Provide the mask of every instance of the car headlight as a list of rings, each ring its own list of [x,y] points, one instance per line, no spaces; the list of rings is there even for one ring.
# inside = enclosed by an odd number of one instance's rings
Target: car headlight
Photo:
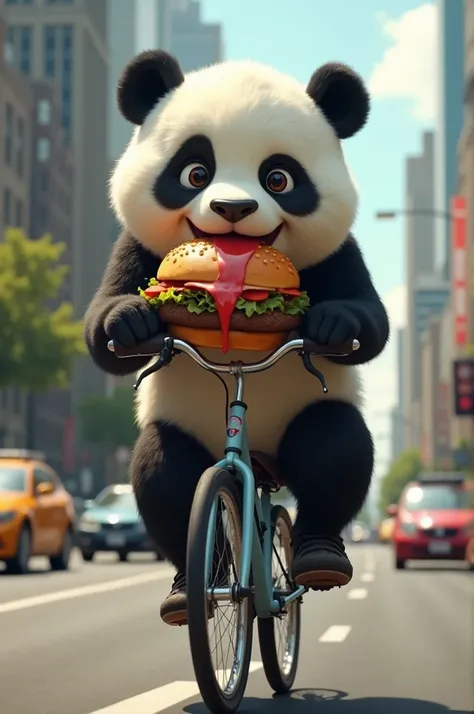
[[[101,525],[93,518],[89,515],[84,514],[81,518],[79,522],[79,529],[84,532],[95,533],[100,531]]]
[[[16,511],[11,510],[9,511],[0,511],[0,523],[7,523],[12,520],[16,517],[17,513]]]
[[[410,535],[414,535],[416,534],[418,529],[417,528],[416,524],[410,522],[406,522],[401,525],[401,527],[402,531],[406,534]]]

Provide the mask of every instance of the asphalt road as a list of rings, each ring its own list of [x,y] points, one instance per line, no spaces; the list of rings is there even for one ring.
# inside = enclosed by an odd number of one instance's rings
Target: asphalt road
[[[172,714],[206,714],[194,680],[185,628],[170,628],[161,623],[158,612],[173,573],[168,567],[144,556],[122,565],[109,556],[87,565],[76,555],[71,573],[49,573],[39,558],[32,574],[25,576],[0,576],[0,714]],[[474,573],[439,566],[399,572],[392,570],[390,547],[360,544],[350,550],[356,573],[349,587],[334,592],[306,595],[303,610],[303,637],[299,671],[292,696],[275,698],[265,681],[257,642],[253,656],[253,671],[241,712],[260,714],[438,714],[474,712]]]

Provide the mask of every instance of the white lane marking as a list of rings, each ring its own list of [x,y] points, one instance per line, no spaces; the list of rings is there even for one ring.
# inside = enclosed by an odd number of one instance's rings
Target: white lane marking
[[[370,572],[366,572],[368,573],[363,573],[361,577],[362,582],[366,582],[366,583],[374,581],[375,577],[374,573]]]
[[[15,600],[4,603],[0,603],[0,614],[16,611],[60,601],[78,598],[86,596],[109,592],[165,579],[171,577],[176,572],[171,567],[169,570],[150,573],[145,573],[138,575],[111,581],[58,591],[37,596]]]
[[[319,638],[319,642],[324,643],[338,643],[342,642],[346,639],[350,632],[352,628],[351,626],[341,625],[336,625],[328,628],[324,634]]]
[[[196,682],[188,681],[176,681],[171,683],[130,698],[91,713],[89,714],[157,714],[172,707],[184,701],[199,695],[199,689]],[[250,662],[250,669],[251,673],[262,668],[263,664],[260,662]]]
[[[364,588],[354,588],[349,591],[347,595],[348,599],[359,600],[364,599],[366,598],[368,594],[368,590]]]

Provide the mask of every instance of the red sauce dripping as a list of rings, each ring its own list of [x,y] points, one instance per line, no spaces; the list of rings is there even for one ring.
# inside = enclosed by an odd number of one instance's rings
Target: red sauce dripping
[[[202,284],[202,288],[208,291],[214,298],[221,325],[222,337],[222,350],[225,354],[229,348],[229,333],[231,317],[238,299],[241,295],[245,279],[246,268],[248,261],[260,244],[260,239],[242,239],[213,237],[212,241],[217,253],[219,269],[219,275],[214,284],[208,283]],[[193,284],[197,286],[198,282]]]

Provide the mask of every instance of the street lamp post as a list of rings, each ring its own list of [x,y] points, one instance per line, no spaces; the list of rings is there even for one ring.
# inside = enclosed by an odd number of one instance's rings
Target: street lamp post
[[[450,221],[452,220],[452,214],[449,212],[432,209],[400,209],[396,210],[391,210],[377,211],[375,215],[377,220],[392,220],[401,215],[415,215],[435,217]]]

